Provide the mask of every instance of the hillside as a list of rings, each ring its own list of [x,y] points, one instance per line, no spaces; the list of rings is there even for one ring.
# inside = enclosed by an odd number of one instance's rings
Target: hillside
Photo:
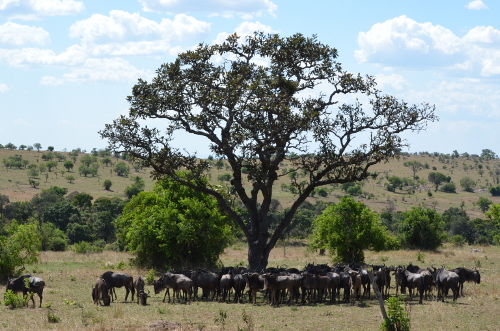
[[[362,193],[356,198],[367,205],[374,211],[381,211],[388,208],[394,208],[399,211],[407,210],[414,206],[421,205],[434,208],[440,213],[451,207],[461,207],[473,218],[477,217],[482,218],[483,214],[475,204],[482,196],[496,204],[500,203],[500,197],[492,197],[488,190],[489,186],[499,186],[500,172],[500,160],[496,159],[487,160],[476,156],[460,156],[456,157],[435,153],[421,153],[417,155],[410,155],[373,167],[371,171],[379,174],[376,179],[368,179],[361,183]],[[27,201],[42,190],[55,185],[66,188],[70,191],[85,192],[96,198],[103,197],[118,197],[125,198],[124,189],[133,183],[133,178],[138,176],[145,181],[147,191],[154,185],[147,169],[135,169],[131,163],[127,162],[131,172],[125,177],[117,175],[113,170],[116,163],[123,160],[110,156],[111,164],[106,165],[100,161],[97,175],[80,175],[78,170],[83,156],[90,154],[81,153],[75,158],[74,167],[70,172],[63,167],[64,160],[57,160],[57,167],[40,173],[36,179],[40,184],[35,188],[29,185],[27,167],[31,164],[39,165],[47,162],[42,157],[47,151],[36,151],[0,149],[0,158],[3,162],[0,172],[0,193],[9,197],[10,201]],[[387,190],[388,178],[395,176],[407,181],[413,179],[412,169],[403,165],[409,161],[417,161],[426,166],[415,174],[421,179],[414,182],[414,186],[405,186],[392,192]],[[293,195],[288,188],[289,178],[285,175],[288,165],[283,163],[280,170],[282,175],[276,185],[274,197],[279,199],[282,207],[288,207],[293,199]],[[429,172],[439,172],[449,177],[456,186],[456,193],[435,192],[433,184],[428,181]],[[324,198],[317,194],[309,199],[314,203],[316,200],[335,201],[347,193],[338,186],[324,187],[327,194]],[[214,184],[224,177],[230,177],[231,171],[223,165],[219,170],[215,163],[209,176]],[[471,178],[476,184],[473,192],[464,192],[459,181],[465,177]],[[26,160],[21,168],[7,166],[5,161],[16,155],[21,156],[22,160]],[[103,180],[111,180],[112,186],[109,191],[103,188]],[[65,177],[72,174],[76,179],[70,183]],[[70,159],[69,153],[61,152],[66,158]],[[98,156],[98,160],[102,160],[104,156]]]

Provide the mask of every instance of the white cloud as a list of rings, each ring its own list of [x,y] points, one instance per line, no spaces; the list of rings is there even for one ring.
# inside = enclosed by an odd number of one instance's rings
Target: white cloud
[[[32,27],[25,25],[21,25],[11,22],[7,22],[0,26],[0,43],[3,43],[17,45],[21,45],[31,43],[42,45],[48,44],[50,41],[50,37],[49,33],[42,28],[38,27]]]
[[[167,53],[171,52],[170,42],[183,42],[191,40],[200,40],[210,32],[210,24],[183,14],[176,15],[174,20],[164,19],[159,23],[142,17],[137,13],[132,14],[114,9],[108,16],[97,14],[93,15],[88,19],[77,22],[70,29],[70,37],[82,37],[82,42],[89,51],[96,55],[110,54],[117,55],[129,55],[144,54]]]
[[[475,1],[471,1],[465,6],[467,9],[474,10],[488,9],[488,7],[484,4],[482,0],[473,0]]]
[[[278,31],[273,30],[272,27],[263,24],[258,21],[254,22],[242,22],[239,26],[235,28],[234,32],[243,40],[247,36],[252,35],[256,31],[260,31],[266,33],[277,33]],[[215,44],[219,44],[224,42],[230,34],[225,32],[223,32],[218,34],[216,38],[213,42]]]
[[[12,19],[34,20],[49,16],[71,15],[75,15],[86,9],[82,1],[68,0],[0,0],[0,16],[6,16]]]
[[[64,82],[62,79],[51,76],[43,76],[40,81],[40,84],[43,85],[60,85],[64,83]]]
[[[29,67],[36,66],[59,65],[64,66],[75,65],[83,63],[87,57],[80,46],[74,46],[70,47],[65,51],[60,54],[56,54],[54,51],[48,49],[30,48],[25,48],[13,50],[0,49],[0,63],[5,62],[9,65],[15,67]]]
[[[359,32],[358,39],[359,49],[355,51],[355,56],[359,62],[373,63],[392,68],[403,67],[415,69],[436,68],[455,73],[459,71],[466,71],[470,74],[486,76],[500,75],[500,31],[492,27],[476,27],[472,29],[461,39],[449,30],[437,25],[429,23],[419,23],[405,16],[401,16],[381,23],[377,23],[367,32]]]
[[[406,80],[403,76],[397,74],[387,75],[381,74],[379,74],[375,76],[377,84],[377,88],[383,90],[388,87],[392,88],[398,91],[402,91],[407,85],[408,87],[408,83]]]
[[[131,65],[128,61],[118,58],[112,59],[90,59],[85,62],[83,66],[73,69],[71,73],[63,75],[62,80],[69,82],[96,81],[132,82],[136,82],[139,77],[148,78],[152,76],[152,73],[148,70],[140,70]]]
[[[6,92],[10,89],[9,88],[6,84],[0,83],[0,93],[5,92]]]
[[[233,15],[241,16],[245,19],[251,19],[255,16],[261,16],[265,13],[268,13],[274,16],[278,6],[269,0],[240,0],[236,1],[220,0],[206,0],[202,1],[196,0],[185,0],[181,1],[177,0],[138,0],[143,6],[143,10],[157,12],[170,12],[174,13],[185,12],[209,12],[224,17],[230,17]]]

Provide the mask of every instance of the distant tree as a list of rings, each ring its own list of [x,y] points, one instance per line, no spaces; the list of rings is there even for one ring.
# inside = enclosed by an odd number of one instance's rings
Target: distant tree
[[[62,201],[52,204],[44,210],[41,218],[43,222],[50,222],[63,231],[66,231],[68,225],[73,215],[80,216],[80,212],[77,208],[67,201]]]
[[[66,159],[66,155],[60,152],[56,152],[55,151],[54,156],[59,162],[61,162]]]
[[[161,268],[167,265],[171,267],[215,267],[221,254],[231,241],[232,235],[231,227],[227,223],[226,216],[221,213],[216,200],[208,195],[196,191],[172,181],[158,181],[152,192],[144,192],[136,196],[127,204],[122,215],[116,223],[118,239],[137,256],[136,260],[140,265]]]
[[[67,246],[67,238],[64,232],[59,229],[52,223],[43,223],[40,228],[41,239],[42,243],[42,251],[65,251]]]
[[[71,171],[73,169],[74,165],[74,163],[72,161],[68,160],[64,162],[63,165],[65,169],[66,167],[67,171]]]
[[[22,144],[19,146],[19,150],[24,150],[28,147],[26,145]]]
[[[417,161],[408,161],[404,163],[405,168],[406,167],[408,167],[412,170],[413,174],[413,179],[416,180],[416,173],[424,168],[424,166],[421,162]]]
[[[410,211],[402,212],[402,223],[400,229],[401,242],[404,247],[420,249],[427,249],[434,250],[441,246],[446,236],[444,229],[444,224],[441,216],[433,209],[421,207],[413,207]]]
[[[495,186],[497,187],[490,187],[489,189],[489,193],[493,196],[500,196],[500,186]]]
[[[356,202],[352,197],[343,197],[338,204],[326,208],[321,215],[314,222],[312,247],[319,249],[329,249],[335,260],[347,262],[355,261],[360,262],[364,262],[364,249],[371,249],[378,251],[384,249],[387,236],[378,216],[378,214],[371,212],[367,206],[360,202]]]
[[[492,204],[489,209],[485,214],[488,218],[497,222],[500,227],[500,204]]]
[[[35,178],[39,176],[39,171],[37,166],[35,164],[34,167],[32,167],[28,168],[27,173],[28,177],[30,177]]]
[[[12,150],[16,150],[17,148],[17,146],[11,143],[7,143],[4,147],[6,149]]]
[[[54,147],[52,146],[48,146],[47,150],[50,151],[54,151]]]
[[[47,161],[52,160],[54,157],[54,153],[50,151],[46,153],[43,153],[41,157],[43,159],[41,160]]]
[[[71,201],[73,205],[78,207],[81,210],[89,210],[92,206],[92,202],[93,198],[90,194],[86,193],[79,193],[77,194],[72,196],[72,197]]]
[[[442,219],[444,223],[444,229],[448,234],[449,237],[454,237],[452,236],[458,235],[462,236],[469,244],[473,244],[476,237],[473,224],[470,220],[470,218],[466,212],[460,208],[455,207],[451,207],[445,211],[442,215]]]
[[[397,176],[392,176],[388,178],[389,185],[388,183],[387,186],[386,185],[388,191],[395,192],[396,189],[402,189],[403,182],[401,178]]]
[[[97,157],[89,155],[85,155],[80,158],[80,162],[84,165],[88,167],[93,163],[96,163],[98,159],[97,158]]]
[[[81,164],[78,169],[79,173],[85,177],[86,177],[92,173],[92,171],[90,167],[84,164]]]
[[[129,175],[130,172],[130,168],[125,162],[121,161],[117,163],[116,164],[114,168],[115,173],[119,176],[125,177]]]
[[[49,161],[45,163],[46,167],[50,173],[53,168],[57,168],[58,163],[56,162],[58,161]]]
[[[108,179],[106,179],[105,181],[104,179],[103,185],[104,189],[108,191],[109,191],[112,185],[112,181]]]
[[[130,199],[134,196],[143,191],[144,191],[145,184],[143,179],[138,176],[137,176],[133,178],[134,184],[130,185],[132,186],[127,186],[125,190],[125,195]]]
[[[452,153],[452,157],[454,158],[458,158],[459,156],[459,154],[457,150],[454,150]]]
[[[449,182],[450,180],[450,178],[443,174],[438,172],[430,172],[428,176],[428,180],[435,185],[435,190],[437,193],[439,185],[445,182]]]
[[[479,199],[477,203],[476,204],[483,213],[486,213],[490,207],[490,206],[493,202],[490,200],[484,197],[479,197]]]
[[[72,175],[68,175],[66,177],[65,175],[65,179],[70,183],[72,183],[77,179]]]
[[[480,157],[483,158],[487,160],[499,158],[497,156],[492,150],[488,149],[483,149]]]
[[[101,163],[103,163],[106,167],[110,165],[112,162],[111,158],[109,157],[103,157],[105,158],[101,159]]]
[[[440,190],[443,192],[448,193],[456,193],[456,185],[452,182],[448,183],[443,184]]]
[[[27,147],[27,151],[31,151],[30,152],[34,149],[33,146],[29,145]]]
[[[40,183],[40,182],[30,178],[28,181],[30,186],[34,187],[32,188],[37,188],[38,185],[39,187]]]
[[[42,149],[42,145],[40,143],[37,143],[33,144],[33,146],[37,151],[38,152]]]
[[[469,192],[473,192],[476,185],[476,182],[472,179],[469,177],[465,177],[460,180],[460,184],[464,190],[464,191]]]

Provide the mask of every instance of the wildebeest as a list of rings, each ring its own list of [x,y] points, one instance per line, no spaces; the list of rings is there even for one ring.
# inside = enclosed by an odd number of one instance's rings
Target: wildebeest
[[[340,279],[339,284],[339,289],[343,289],[344,290],[343,294],[343,298],[344,302],[349,302],[351,293],[352,283],[351,275],[346,271],[340,271],[339,274]]]
[[[168,273],[163,274],[159,279],[154,281],[153,284],[155,294],[159,294],[164,288],[166,291],[163,300],[164,303],[165,301],[167,294],[169,298],[168,302],[170,302],[170,297],[169,288],[167,284],[166,285],[165,277],[166,275],[170,275],[171,273],[168,272]]]
[[[203,270],[196,270],[191,273],[191,278],[193,282],[193,288],[194,300],[198,299],[198,288],[200,287],[202,290],[202,299],[206,297],[207,299],[212,293],[211,300],[213,300],[218,291],[219,283],[219,276],[215,273]]]
[[[150,294],[145,292],[145,283],[143,279],[140,276],[133,282],[136,293],[137,301],[137,303],[143,305],[143,306],[147,304],[147,298]]]
[[[248,290],[250,303],[256,304],[256,294],[258,290],[262,290],[264,287],[264,281],[265,283],[263,276],[256,272],[252,272],[254,273],[247,273],[243,275],[246,281],[246,287]]]
[[[233,287],[235,291],[234,297],[234,301],[237,302],[242,302],[243,300],[243,295],[246,285],[246,281],[243,275],[241,274],[235,274],[233,277]]]
[[[279,303],[278,295],[282,300],[286,289],[290,295],[289,300],[289,304],[293,301],[294,295],[299,284],[297,279],[291,276],[280,276],[276,274],[266,274],[264,276],[265,282],[264,289],[269,289],[270,293],[270,304],[274,305]]]
[[[405,294],[405,289],[407,288],[409,289],[410,299],[412,299],[412,289],[416,288],[420,295],[419,303],[422,304],[424,291],[424,278],[421,274],[417,273],[413,273],[409,271],[402,268],[396,268],[396,279],[401,279],[402,283],[401,290],[402,294]]]
[[[188,302],[190,301],[192,293],[193,281],[188,277],[182,274],[165,273],[160,279],[163,288],[169,289],[170,287],[173,291],[173,295],[172,302],[175,302],[175,298],[180,299],[180,292],[182,291],[184,299]],[[170,303],[170,296],[169,301]]]
[[[234,284],[233,277],[231,273],[229,273],[221,275],[220,282],[219,287],[220,285],[220,294],[219,301],[228,302],[229,304],[230,300],[231,292]]]
[[[102,278],[98,278],[93,288],[92,289],[92,296],[94,304],[99,305],[101,302],[102,299],[102,305],[106,306],[110,306],[110,302],[109,289],[104,279]]]
[[[460,279],[457,273],[447,270],[443,267],[436,270],[436,281],[438,288],[438,301],[440,297],[444,303],[444,298],[448,290],[451,289],[453,293],[453,302],[458,298],[459,290],[459,281]]]
[[[469,282],[473,282],[477,284],[480,284],[480,274],[478,270],[477,269],[473,270],[468,269],[464,267],[459,267],[457,268],[449,270],[452,271],[458,274],[459,278],[459,282],[460,292],[463,297],[463,286],[464,282],[468,281]]]
[[[22,292],[23,296],[25,296],[30,292],[30,297],[33,303],[33,307],[35,307],[34,297],[34,293],[38,294],[40,300],[39,307],[40,309],[43,298],[43,290],[45,286],[44,280],[38,277],[33,277],[30,275],[22,275],[21,277],[9,279],[6,287],[6,291],[10,290],[15,293]],[[28,302],[25,303],[28,304]]]
[[[131,292],[131,299],[133,302],[134,298],[135,290],[133,284],[133,277],[127,274],[123,273],[116,273],[112,271],[108,271],[99,276],[104,279],[109,290],[112,301],[117,298],[114,288],[118,288],[125,287],[126,291],[125,302],[128,298],[129,292]],[[114,293],[114,298],[112,297]]]

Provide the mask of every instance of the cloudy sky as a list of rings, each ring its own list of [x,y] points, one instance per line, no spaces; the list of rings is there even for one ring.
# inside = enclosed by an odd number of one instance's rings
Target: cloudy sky
[[[447,153],[454,151],[480,154],[482,149],[488,148],[499,154],[500,124],[500,2],[491,0],[401,1],[354,0],[350,1],[252,0],[0,0],[0,144],[30,145],[41,143],[43,148],[52,145],[58,150],[105,148],[107,143],[99,138],[98,131],[128,109],[126,98],[139,77],[149,81],[162,63],[173,61],[178,53],[193,47],[201,42],[211,44],[222,40],[230,33],[249,34],[256,30],[289,36],[299,32],[307,36],[317,35],[320,41],[338,49],[340,62],[346,70],[376,76],[380,90],[413,103],[427,102],[436,105],[440,121],[429,126],[426,132],[405,135],[411,145],[409,152],[425,151]],[[197,148],[200,157],[209,151],[201,144]]]

